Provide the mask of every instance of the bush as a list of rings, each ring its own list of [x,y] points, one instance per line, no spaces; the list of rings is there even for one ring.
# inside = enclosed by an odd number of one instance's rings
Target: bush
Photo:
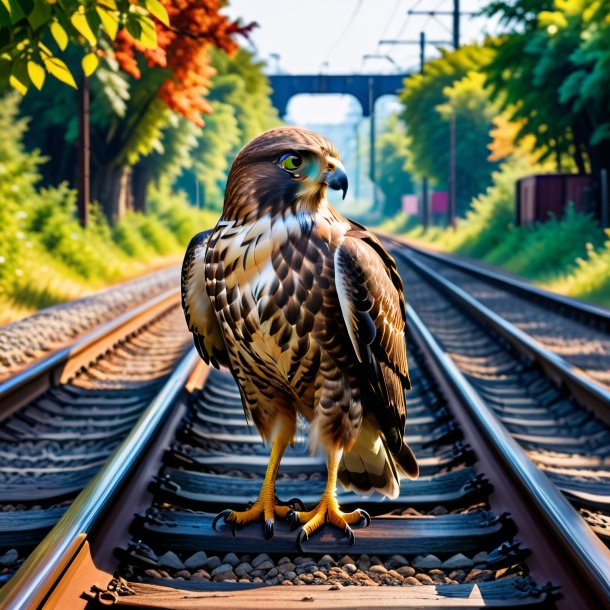
[[[52,188],[39,188],[39,166],[46,161],[36,151],[28,153],[22,144],[28,121],[18,118],[18,95],[9,95],[0,100],[0,132],[4,133],[0,141],[0,310],[0,324],[30,313],[36,309],[80,296],[84,293],[144,272],[151,260],[171,255],[176,263],[194,233],[214,226],[219,214],[192,208],[183,194],[173,192],[166,186],[150,189],[151,206],[147,214],[128,212],[112,229],[95,203],[91,206],[89,227],[82,229],[76,215],[76,193],[65,184]]]
[[[553,290],[606,305],[610,305],[610,239],[610,231],[604,238],[604,233],[593,219],[569,206],[561,219],[550,217],[547,222],[521,227],[513,226],[516,179],[540,171],[523,158],[512,157],[493,176],[493,183],[486,192],[475,199],[470,210],[464,219],[459,219],[455,230],[432,227],[425,232],[421,227],[409,230],[408,217],[400,215],[381,226],[382,230],[406,233],[412,239],[435,245],[440,249],[480,259],[545,285]]]

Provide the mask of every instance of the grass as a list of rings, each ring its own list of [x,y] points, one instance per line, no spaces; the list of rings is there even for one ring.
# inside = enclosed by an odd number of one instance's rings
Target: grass
[[[493,184],[488,190],[473,201],[472,208],[464,219],[459,220],[455,229],[433,227],[425,231],[421,226],[412,227],[418,221],[403,214],[380,225],[381,230],[401,235],[434,249],[477,259],[522,276],[547,289],[610,308],[610,231],[604,232],[590,216],[576,212],[570,205],[561,219],[552,217],[546,222],[526,227],[518,227],[513,225],[515,180],[534,171],[526,160],[515,158],[505,163],[494,176]]]

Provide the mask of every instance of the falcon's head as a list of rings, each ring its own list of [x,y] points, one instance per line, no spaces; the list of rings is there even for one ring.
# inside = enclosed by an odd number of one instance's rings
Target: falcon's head
[[[223,215],[224,219],[242,219],[283,212],[286,208],[290,208],[296,213],[313,213],[326,198],[327,187],[342,191],[344,198],[348,187],[347,175],[334,145],[324,137],[311,131],[295,127],[279,127],[265,132],[255,138],[240,151],[232,165],[227,182]]]

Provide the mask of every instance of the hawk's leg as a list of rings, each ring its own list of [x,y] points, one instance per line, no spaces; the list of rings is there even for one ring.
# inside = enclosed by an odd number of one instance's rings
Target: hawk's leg
[[[355,537],[350,526],[362,521],[367,527],[370,523],[370,516],[364,511],[359,509],[349,513],[345,513],[340,510],[336,495],[337,474],[341,453],[336,451],[331,451],[328,456],[328,476],[326,488],[318,504],[313,510],[304,512],[291,511],[289,517],[293,524],[303,524],[302,528],[297,539],[298,550],[302,551],[301,544],[325,523],[328,522],[342,529],[353,544]]]
[[[302,504],[299,499],[294,499],[285,504],[279,501],[275,493],[275,483],[281,459],[289,441],[281,433],[274,441],[264,481],[257,500],[245,511],[235,511],[228,509],[218,514],[213,523],[213,529],[221,518],[228,524],[232,525],[234,532],[236,527],[252,522],[265,519],[264,532],[266,540],[272,538],[274,533],[274,517],[284,518],[292,510],[295,504]]]

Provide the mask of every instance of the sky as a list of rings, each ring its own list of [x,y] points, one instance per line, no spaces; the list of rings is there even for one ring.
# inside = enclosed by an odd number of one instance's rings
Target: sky
[[[267,73],[280,72],[293,74],[314,73],[378,73],[407,72],[419,67],[419,48],[417,44],[401,45],[378,44],[381,39],[418,40],[420,31],[425,31],[428,40],[451,42],[451,16],[407,15],[407,10],[430,11],[452,11],[454,0],[308,0],[297,3],[284,0],[231,0],[225,12],[234,18],[240,17],[244,22],[256,21],[261,26],[255,29],[245,46],[255,51],[258,57],[267,62]],[[303,96],[294,97],[288,108],[288,121],[297,124],[326,123],[342,123],[353,109],[353,102],[349,96]],[[485,18],[464,15],[461,20],[461,44],[483,39],[486,33],[494,33],[495,25]],[[461,0],[461,11],[477,12],[486,4],[486,0]],[[426,56],[433,57],[439,54],[433,44],[427,45]],[[371,59],[364,55],[377,55]]]

